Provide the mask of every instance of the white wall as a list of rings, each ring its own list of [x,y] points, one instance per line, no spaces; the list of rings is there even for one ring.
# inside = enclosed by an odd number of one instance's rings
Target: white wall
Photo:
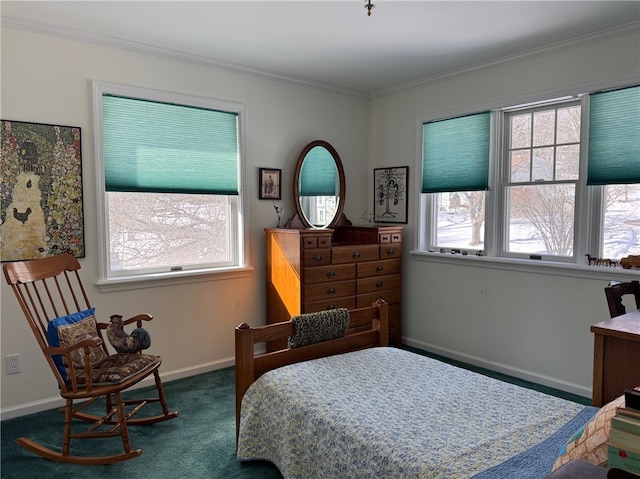
[[[527,101],[548,99],[551,92],[581,93],[586,86],[603,82],[613,84],[630,80],[640,82],[640,39],[637,31],[576,44],[483,69],[401,90],[373,99],[371,103],[370,168],[409,165],[413,200],[409,206],[410,222],[406,230],[403,269],[403,335],[409,344],[455,357],[587,396],[591,395],[593,339],[588,326],[609,317],[603,289],[607,281],[579,271],[572,277],[509,271],[488,268],[469,261],[454,265],[418,260],[409,254],[409,250],[416,247],[417,184],[419,148],[417,126],[422,117],[439,118],[441,114],[457,110],[468,113],[487,108],[521,104]]]
[[[283,172],[283,223],[293,212],[291,180],[297,155],[308,142],[319,138],[330,142],[341,156],[349,186],[345,213],[351,217],[361,216],[367,197],[366,182],[357,181],[365,169],[368,127],[368,100],[279,80],[252,76],[43,35],[2,27],[1,50],[1,118],[8,120],[76,126],[81,127],[82,141],[86,258],[81,259],[83,278],[102,321],[116,311],[126,316],[145,311],[156,316],[148,328],[152,336],[152,352],[163,356],[162,374],[168,378],[233,364],[233,327],[244,321],[254,325],[264,324],[264,228],[277,226],[277,218],[271,201],[258,200],[258,167],[282,168]],[[92,79],[244,103],[248,116],[245,198],[250,238],[250,264],[255,270],[245,278],[101,294],[95,287],[98,271],[94,154],[91,85]],[[51,407],[50,398],[58,398],[57,388],[13,295],[3,280],[1,287],[1,357],[20,352],[21,374],[7,375],[2,367],[1,384],[1,409],[4,418],[45,407]]]

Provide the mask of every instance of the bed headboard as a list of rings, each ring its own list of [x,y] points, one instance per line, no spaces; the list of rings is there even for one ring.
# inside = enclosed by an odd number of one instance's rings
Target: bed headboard
[[[350,320],[346,335],[340,338],[291,349],[285,349],[263,354],[254,354],[255,345],[276,339],[289,338],[295,331],[291,320],[258,327],[251,327],[244,322],[235,328],[236,403],[236,437],[238,432],[242,397],[251,384],[265,372],[283,366],[294,363],[371,347],[388,345],[388,304],[383,301],[377,301],[370,307],[350,310]]]

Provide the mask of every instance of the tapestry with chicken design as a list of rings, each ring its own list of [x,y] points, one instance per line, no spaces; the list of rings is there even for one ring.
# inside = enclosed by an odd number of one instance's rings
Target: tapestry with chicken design
[[[12,261],[39,258],[68,252],[77,257],[85,257],[82,182],[81,136],[79,127],[62,126],[1,120],[0,195],[0,261]]]

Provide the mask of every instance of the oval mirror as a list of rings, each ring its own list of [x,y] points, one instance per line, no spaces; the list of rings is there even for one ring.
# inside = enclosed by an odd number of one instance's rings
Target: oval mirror
[[[346,192],[343,166],[337,152],[327,141],[317,140],[308,144],[302,151],[298,158],[294,173],[294,199],[298,216],[305,227],[318,228],[335,227],[341,220]]]

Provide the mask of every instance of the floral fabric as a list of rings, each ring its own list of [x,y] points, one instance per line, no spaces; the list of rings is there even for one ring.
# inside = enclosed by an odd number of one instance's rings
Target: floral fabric
[[[372,348],[278,368],[263,375],[248,389],[243,399],[237,453],[239,460],[266,460],[275,464],[285,478],[398,478],[455,479],[468,478],[530,448],[556,431],[583,409],[582,405],[475,373],[423,356],[395,348]]]

